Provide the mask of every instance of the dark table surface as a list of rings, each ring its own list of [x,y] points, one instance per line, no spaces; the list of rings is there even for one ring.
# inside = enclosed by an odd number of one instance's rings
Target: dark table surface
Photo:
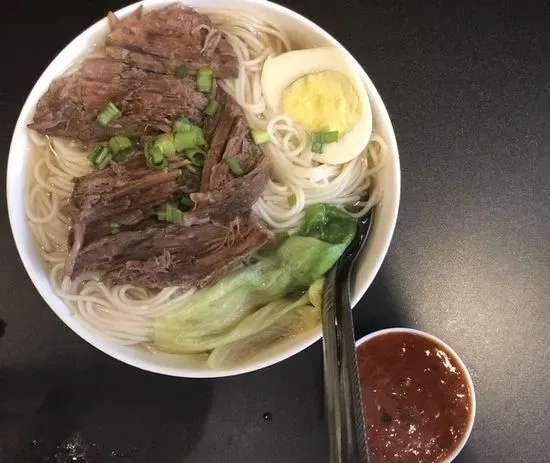
[[[402,163],[402,200],[396,233],[382,269],[355,312],[357,337],[384,327],[407,326],[422,329],[443,338],[459,352],[473,375],[479,408],[473,434],[458,462],[550,462],[549,262],[550,28],[546,2],[341,0],[323,8],[318,0],[283,1],[286,5],[311,18],[340,40],[362,63],[384,99],[396,130]],[[0,198],[0,314],[3,336],[0,340],[0,453],[6,462],[248,462],[326,462],[327,447],[322,408],[322,360],[320,343],[276,366],[244,376],[213,380],[186,380],[155,375],[129,367],[97,351],[72,333],[40,299],[19,261],[10,232],[4,194]],[[0,16],[0,35],[4,55],[0,104],[0,141],[5,160],[15,120],[28,93],[43,69],[65,44],[107,11],[124,5],[124,1],[14,1]],[[272,420],[263,420],[266,412],[272,413]]]

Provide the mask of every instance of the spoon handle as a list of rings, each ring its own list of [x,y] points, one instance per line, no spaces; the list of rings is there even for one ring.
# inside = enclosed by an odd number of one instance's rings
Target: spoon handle
[[[345,455],[344,462],[368,462],[368,454],[362,403],[360,381],[357,362],[354,330],[351,303],[350,278],[351,272],[349,263],[346,270],[346,265],[336,271],[336,283],[340,282],[338,276],[342,276],[343,281],[336,285],[338,295],[336,307],[336,321],[340,328],[340,350],[341,354],[340,363],[341,372],[340,381],[343,399],[342,407],[346,411],[343,413],[346,439],[343,447]]]
[[[335,271],[331,270],[326,280],[323,297],[322,323],[323,341],[324,379],[325,407],[325,414],[327,423],[329,442],[329,463],[342,463],[342,427],[340,403],[340,391],[337,330],[336,324],[335,301]]]
[[[350,301],[349,261],[345,260],[330,271],[325,286],[323,302],[323,336],[325,379],[325,396],[329,437],[331,463],[368,463],[368,457],[362,409],[359,378],[356,359],[353,323]]]

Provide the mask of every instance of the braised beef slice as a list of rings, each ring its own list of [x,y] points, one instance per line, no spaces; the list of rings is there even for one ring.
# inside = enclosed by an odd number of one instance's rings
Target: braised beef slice
[[[204,121],[203,130],[205,136],[209,147],[212,146],[212,138],[223,114],[225,114],[227,105],[233,100],[231,98],[217,83],[214,78],[212,91],[210,98],[218,102],[218,108],[213,116],[205,117]]]
[[[178,66],[185,64],[190,75],[195,75],[200,68],[207,67],[214,69],[216,76],[222,78],[236,77],[238,73],[238,62],[233,50],[219,29],[215,27],[207,16],[200,14],[192,9],[175,4],[163,9],[155,10],[143,16],[141,8],[120,22],[113,13],[108,14],[111,30],[107,37],[106,52],[108,56],[148,71],[173,75]]]
[[[202,286],[219,279],[233,262],[243,260],[266,243],[270,238],[270,233],[253,220],[236,219],[225,225],[209,223],[198,226],[186,227],[170,224],[155,223],[141,230],[122,232],[116,235],[109,235],[82,248],[79,253],[72,271],[76,275],[88,270],[94,270],[106,273],[108,278],[116,282],[131,282],[135,285],[152,288],[159,288],[175,285],[187,287]]]
[[[76,179],[71,201],[72,209],[72,215],[74,222],[88,224],[107,218],[120,215],[125,212],[136,214],[144,207],[155,206],[170,199],[181,189],[178,180],[182,172],[182,168],[190,162],[184,157],[176,156],[169,160],[167,169],[161,170],[152,170],[146,165],[143,155],[139,155],[125,164],[113,164],[107,169],[95,172]],[[132,223],[122,221],[116,220],[120,223]]]
[[[95,172],[76,179],[71,200],[71,214],[73,222],[73,232],[70,238],[71,249],[66,264],[66,274],[71,275],[75,274],[74,266],[82,247],[110,233],[113,225],[123,230],[140,229],[144,224],[140,223],[153,217],[157,206],[182,194],[179,180],[183,168],[189,161],[182,157],[176,157],[170,160],[166,170],[159,171],[151,170],[145,163],[141,154],[124,164],[113,164],[105,170]]]
[[[224,186],[232,183],[237,180],[231,172],[227,163],[227,158],[234,158],[245,173],[246,178],[250,172],[255,171],[257,165],[261,163],[266,157],[260,149],[252,140],[249,128],[243,116],[235,118],[222,156],[218,163],[213,166],[209,175],[208,185],[211,190],[222,190]]]
[[[247,175],[237,178],[231,178],[218,189],[205,192],[193,193],[190,195],[195,204],[194,210],[184,213],[184,223],[187,225],[198,224],[208,221],[212,221],[222,223],[236,216],[245,215],[249,214],[252,206],[262,194],[269,177],[269,160],[263,155],[254,168]]]
[[[123,133],[129,136],[141,136],[169,131],[174,118],[183,115],[196,124],[202,124],[203,116],[202,111],[208,102],[206,96],[196,90],[194,80],[177,78],[173,76],[150,73],[129,66],[121,62],[104,58],[91,58],[84,61],[81,69],[72,75],[54,81],[46,93],[38,102],[34,118],[29,127],[41,133],[78,139],[84,141],[104,140],[115,134]],[[111,100],[121,112],[121,116],[113,121],[105,128],[96,123],[96,118],[102,107]]]
[[[201,185],[201,191],[208,191],[211,189],[210,178],[213,169],[220,161],[224,153],[226,145],[231,134],[231,130],[237,119],[241,118],[242,110],[227,94],[220,89],[217,95],[217,99],[221,102],[215,118],[207,119],[205,126],[205,134],[209,142],[209,148],[203,169]]]
[[[247,214],[260,196],[269,178],[269,160],[252,140],[248,126],[242,114],[242,109],[227,96],[220,110],[216,126],[211,137],[210,146],[204,165],[200,192],[191,194],[191,198],[195,204],[193,210],[185,214],[184,221],[186,225],[198,224],[208,221],[222,222],[227,221],[236,216]],[[235,158],[245,173],[243,177],[236,177],[230,170],[227,163],[227,158]]]
[[[122,268],[109,274],[113,281],[118,282],[130,281],[139,286],[158,288],[169,286],[180,285],[187,287],[201,287],[214,282],[221,278],[232,264],[246,259],[271,239],[271,233],[255,222],[243,223],[238,220],[218,232],[216,239],[205,243],[202,248],[195,245],[190,252],[184,252],[181,247],[171,251],[165,248],[162,254],[158,254],[144,261],[127,261]],[[211,223],[206,226],[200,226],[200,234],[208,233],[208,229],[217,225]],[[186,227],[192,229],[197,227]]]

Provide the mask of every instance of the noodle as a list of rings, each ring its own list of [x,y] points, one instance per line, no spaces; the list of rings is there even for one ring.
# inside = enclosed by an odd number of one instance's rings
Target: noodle
[[[238,78],[220,82],[221,87],[241,105],[251,128],[266,129],[272,142],[262,146],[271,161],[273,176],[269,181],[261,197],[253,207],[253,212],[264,220],[275,231],[293,233],[297,230],[306,206],[321,202],[339,205],[356,204],[355,216],[364,215],[381,198],[381,191],[370,179],[383,167],[386,145],[379,135],[373,134],[364,153],[346,164],[337,166],[320,164],[315,161],[308,147],[306,132],[284,115],[274,114],[267,110],[261,88],[261,74],[264,61],[271,57],[291,49],[290,39],[274,25],[245,12],[221,11],[206,12],[215,24],[225,33],[239,60]],[[26,192],[25,213],[31,230],[40,248],[41,256],[49,267],[49,280],[55,292],[67,305],[79,320],[100,332],[109,339],[124,345],[147,343],[153,340],[154,318],[174,309],[183,303],[195,291],[174,287],[152,291],[126,284],[114,285],[101,280],[99,273],[89,272],[72,281],[64,275],[64,264],[68,253],[67,242],[71,223],[67,208],[74,184],[73,179],[92,171],[84,149],[78,143],[44,137],[30,131],[34,164]],[[296,201],[289,202],[290,195],[295,195]]]

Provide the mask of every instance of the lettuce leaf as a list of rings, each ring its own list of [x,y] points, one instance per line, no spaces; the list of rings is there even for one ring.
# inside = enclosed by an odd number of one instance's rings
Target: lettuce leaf
[[[318,326],[321,316],[320,308],[310,305],[304,305],[287,312],[267,328],[240,340],[223,345],[213,350],[207,361],[207,365],[215,369],[228,369],[237,367],[265,355],[273,350],[280,349],[280,345],[292,338],[300,337]]]
[[[309,288],[307,294],[291,305],[280,304],[275,310],[266,310],[272,303],[263,307],[243,320],[232,333],[234,335],[238,333],[240,338],[224,344],[214,349],[208,358],[207,363],[211,368],[220,369],[226,369],[236,367],[266,353],[266,349],[276,349],[280,343],[301,335],[309,331],[317,326],[321,317],[321,306],[324,283],[324,278],[316,280]],[[250,328],[248,336],[243,336],[245,326]],[[259,317],[264,323],[260,326],[257,322]]]

